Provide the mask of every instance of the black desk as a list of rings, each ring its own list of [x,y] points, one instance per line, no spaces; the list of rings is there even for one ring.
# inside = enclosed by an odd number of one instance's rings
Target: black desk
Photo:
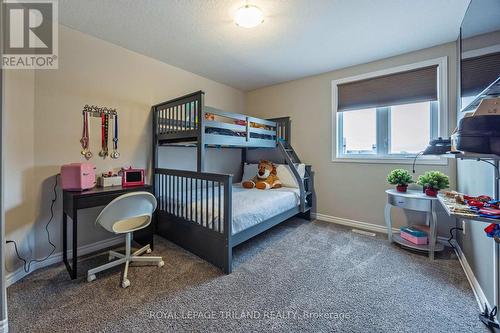
[[[79,209],[82,209],[101,206],[105,206],[114,199],[123,194],[136,191],[143,191],[152,192],[152,185],[139,186],[124,188],[120,186],[101,188],[97,187],[89,190],[79,192],[63,190],[63,260],[70,275],[71,279],[76,279],[77,275],[77,229],[78,219],[77,214]],[[149,244],[153,249],[153,240],[154,222],[147,227],[134,233],[134,241],[143,246]],[[72,265],[70,265],[68,260],[67,231],[68,215],[72,220]]]

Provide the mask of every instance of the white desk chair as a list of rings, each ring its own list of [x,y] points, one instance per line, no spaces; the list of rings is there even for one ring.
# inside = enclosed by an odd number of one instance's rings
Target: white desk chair
[[[122,195],[110,202],[102,211],[97,218],[95,223],[100,225],[108,231],[117,234],[126,234],[126,249],[124,254],[113,251],[109,251],[109,261],[115,258],[119,259],[89,270],[87,274],[87,280],[90,282],[96,279],[95,274],[118,265],[125,263],[125,267],[121,286],[124,288],[130,286],[130,282],[127,278],[129,263],[134,261],[149,262],[156,262],[159,267],[165,265],[161,257],[139,256],[145,252],[151,253],[150,245],[145,246],[131,254],[131,250],[132,232],[145,228],[151,223],[153,213],[158,205],[156,199],[150,192],[133,192]]]

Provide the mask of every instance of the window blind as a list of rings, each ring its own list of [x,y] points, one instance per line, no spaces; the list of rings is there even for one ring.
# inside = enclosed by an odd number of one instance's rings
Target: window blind
[[[494,53],[466,59],[462,60],[461,67],[461,73],[462,77],[461,84],[462,96],[474,96],[478,94],[496,79],[500,76],[500,52]]]
[[[338,111],[342,112],[351,110],[381,107],[395,105],[437,100],[437,65],[407,71],[338,85]]]

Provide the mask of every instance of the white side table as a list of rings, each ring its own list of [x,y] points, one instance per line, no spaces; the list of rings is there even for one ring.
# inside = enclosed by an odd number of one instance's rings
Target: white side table
[[[408,248],[424,251],[428,251],[430,260],[433,260],[435,251],[442,251],[445,247],[441,244],[436,242],[437,238],[437,228],[436,205],[440,204],[436,197],[430,197],[419,191],[413,190],[409,190],[406,192],[398,192],[394,189],[390,189],[385,191],[387,194],[387,203],[385,207],[385,220],[388,230],[388,237],[389,241],[397,243]],[[391,207],[398,207],[403,209],[426,212],[427,218],[427,223],[430,229],[429,244],[424,244],[420,245],[414,244],[404,239],[398,234],[393,234],[392,230],[391,211]]]

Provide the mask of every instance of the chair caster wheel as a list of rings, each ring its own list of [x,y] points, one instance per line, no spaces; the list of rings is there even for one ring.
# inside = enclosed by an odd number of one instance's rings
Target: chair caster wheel
[[[164,265],[164,261],[159,261],[157,265],[159,266],[157,267],[163,267]]]
[[[147,254],[150,254],[152,251],[149,247],[146,251]]]
[[[130,281],[128,279],[124,279],[121,284],[122,288],[126,288],[130,286]]]
[[[87,277],[87,281],[90,282],[94,281],[96,278],[95,274],[91,274],[93,275],[88,275]]]

